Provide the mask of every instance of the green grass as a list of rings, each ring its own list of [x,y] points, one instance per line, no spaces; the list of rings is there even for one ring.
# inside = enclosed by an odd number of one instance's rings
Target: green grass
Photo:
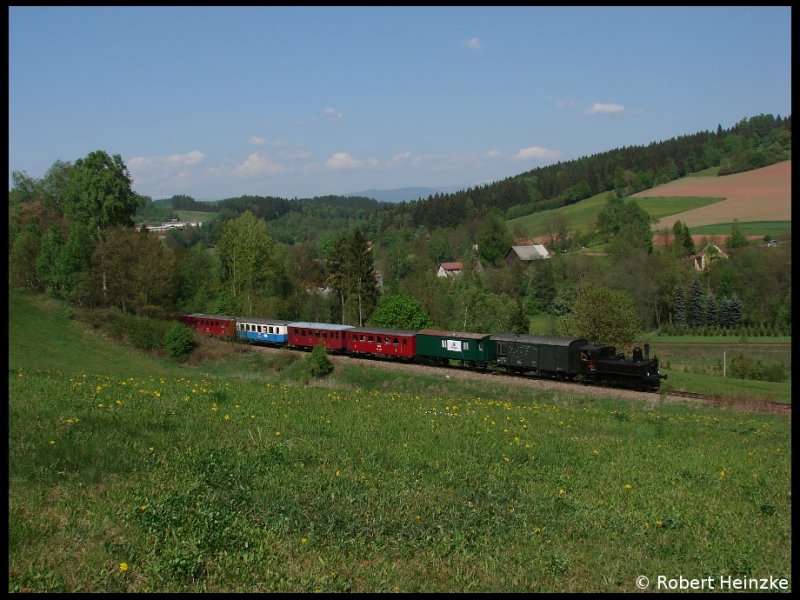
[[[150,592],[634,591],[638,575],[779,577],[791,576],[791,422],[784,417],[671,404],[651,405],[524,388],[405,374],[341,364],[329,379],[296,385],[289,377],[300,361],[277,353],[262,359],[254,371],[250,352],[235,353],[211,365],[173,367],[128,349],[114,351],[80,323],[44,313],[41,301],[11,292],[9,396],[9,591]],[[72,361],[59,359],[48,338],[18,338],[38,323],[56,328]],[[93,358],[92,342],[110,363]],[[201,374],[208,367],[231,375]]]
[[[767,235],[773,238],[777,238],[784,234],[789,233],[791,229],[791,221],[755,221],[753,222],[737,222],[736,224],[741,232],[745,235]],[[733,228],[734,222],[709,225],[695,227],[691,229],[691,234],[702,235],[731,235]]]
[[[691,210],[723,201],[726,198],[702,197],[690,197],[659,197],[635,198],[636,201],[652,218],[657,219]]]
[[[175,210],[176,213],[182,221],[191,222],[205,222],[213,219],[220,213],[216,212],[197,211],[179,210]]]
[[[510,230],[517,225],[522,227],[531,238],[549,234],[549,222],[555,212],[563,215],[567,222],[569,231],[574,232],[579,230],[585,232],[592,230],[598,213],[602,210],[611,192],[604,192],[572,205],[551,210],[535,213],[507,221]],[[654,218],[658,219],[718,202],[723,198],[689,197],[660,197],[656,198],[639,198],[633,199]]]

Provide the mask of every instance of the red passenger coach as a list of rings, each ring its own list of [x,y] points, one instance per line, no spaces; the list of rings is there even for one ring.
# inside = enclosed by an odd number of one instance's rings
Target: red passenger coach
[[[378,328],[354,328],[346,331],[347,351],[353,354],[364,354],[412,359],[416,356],[416,331],[410,330],[401,330]]]
[[[193,328],[199,332],[220,337],[235,337],[235,321],[233,317],[197,313],[180,315],[180,318],[183,323]]]
[[[288,346],[306,349],[312,349],[321,343],[329,351],[342,352],[345,348],[345,334],[353,326],[336,324],[307,322],[293,322],[288,324]]]

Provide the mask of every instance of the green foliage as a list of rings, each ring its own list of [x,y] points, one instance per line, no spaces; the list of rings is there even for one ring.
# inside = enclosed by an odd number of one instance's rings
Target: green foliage
[[[619,351],[629,352],[640,335],[639,322],[632,296],[626,293],[605,288],[584,287],[578,291],[571,313],[559,319],[558,327],[559,335],[570,337],[583,337],[595,344],[615,346]]]
[[[729,370],[730,376],[735,378],[767,381],[774,382],[784,382],[787,378],[786,366],[781,362],[764,362],[760,360],[755,360],[743,354],[739,354],[731,359]]]
[[[181,323],[175,322],[164,337],[163,345],[168,354],[174,358],[181,359],[186,359],[196,346],[194,338],[194,330]]]
[[[746,237],[740,229],[738,225],[738,220],[734,219],[731,236],[727,239],[727,247],[731,249],[741,248],[747,246],[748,242]]]
[[[378,303],[369,321],[369,325],[375,327],[416,330],[428,329],[433,325],[433,321],[420,302],[406,295],[394,295],[392,296],[384,296]]]
[[[330,285],[336,294],[337,302],[337,316],[341,323],[362,326],[368,320],[376,305],[379,294],[375,272],[374,259],[370,245],[364,233],[359,227],[349,234],[345,234],[338,238],[327,258],[329,272],[331,277]]]
[[[119,155],[110,156],[104,151],[98,150],[77,161],[70,172],[68,184],[64,194],[64,211],[71,219],[83,221],[95,237],[99,239],[101,230],[116,225],[133,225],[132,218],[143,201],[131,188],[132,182],[126,166]]]
[[[310,354],[306,359],[306,366],[311,377],[317,378],[321,378],[325,377],[333,372],[334,367],[327,355],[327,352],[323,344],[321,343],[314,347]]]
[[[275,245],[267,230],[266,223],[253,215],[250,211],[246,211],[239,217],[227,222],[217,247],[225,278],[233,299],[239,301],[247,317],[253,315],[253,303],[256,290],[264,287],[275,273],[276,267],[274,256]]]

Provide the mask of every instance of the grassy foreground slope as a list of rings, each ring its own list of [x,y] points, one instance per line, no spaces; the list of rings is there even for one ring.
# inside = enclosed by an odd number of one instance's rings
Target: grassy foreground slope
[[[190,371],[103,343],[75,323],[42,311],[26,297],[12,294],[10,315],[9,426],[9,591],[633,591],[637,576],[697,577],[743,576],[791,578],[791,437],[789,420],[778,416],[692,408],[680,405],[648,406],[518,390],[512,396],[459,394],[459,387],[425,385],[425,393],[369,390],[346,384],[341,372],[325,385],[305,386],[193,376]],[[37,324],[51,327],[65,350],[82,348],[67,358],[46,337],[28,335]]]

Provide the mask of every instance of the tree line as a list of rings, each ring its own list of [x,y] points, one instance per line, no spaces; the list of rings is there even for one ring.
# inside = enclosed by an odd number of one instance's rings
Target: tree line
[[[41,180],[14,172],[9,197],[9,277],[11,285],[47,292],[82,306],[113,306],[133,315],[170,316],[177,312],[199,312],[418,329],[429,326],[462,331],[548,333],[552,331],[575,332],[576,306],[591,306],[610,315],[619,306],[631,307],[638,329],[747,326],[776,331],[791,331],[791,245],[768,248],[749,245],[741,234],[728,240],[729,260],[714,260],[707,272],[695,273],[691,255],[696,251],[688,227],[678,222],[673,228],[673,244],[663,252],[653,252],[649,217],[636,203],[612,191],[590,235],[605,241],[606,257],[561,251],[576,248],[558,223],[553,223],[554,258],[506,267],[504,259],[514,241],[501,214],[453,194],[446,204],[457,218],[417,223],[409,206],[385,205],[363,198],[283,199],[248,195],[214,203],[218,217],[199,226],[168,232],[165,238],[132,226],[134,217],[153,201],[132,192],[129,172],[119,156],[96,151],[72,164],[57,160]],[[771,139],[791,121],[778,119],[749,119],[735,135],[719,130],[715,137],[738,135],[743,139]],[[438,278],[435,269],[446,261],[460,261],[466,269],[459,278]],[[545,316],[552,327],[547,332],[531,330],[530,319]],[[529,194],[542,194],[530,178],[516,181]],[[171,205],[194,210],[192,198],[175,196]],[[591,185],[585,181],[570,183],[573,191]]]

